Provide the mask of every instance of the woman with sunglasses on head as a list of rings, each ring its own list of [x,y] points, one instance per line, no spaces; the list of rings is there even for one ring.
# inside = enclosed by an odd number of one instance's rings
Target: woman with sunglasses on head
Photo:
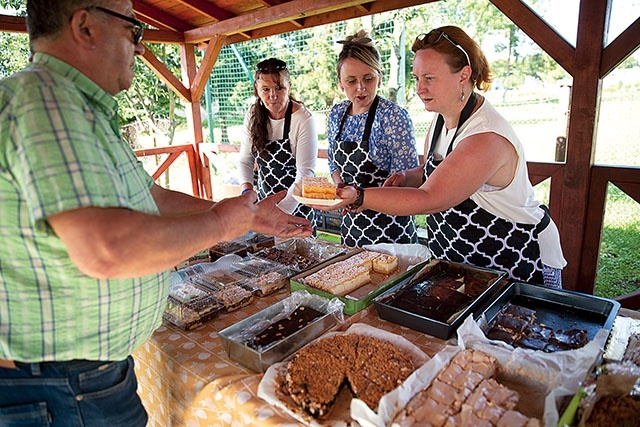
[[[381,97],[377,93],[381,83],[382,71],[379,54],[365,30],[360,31],[340,42],[343,46],[338,58],[337,69],[339,85],[348,99],[335,105],[331,110],[328,121],[328,154],[330,174],[337,186],[350,185],[369,188],[382,186],[386,179],[394,173],[417,166],[418,161],[412,122],[407,111],[394,103]],[[342,220],[341,235],[343,244],[352,247],[381,243],[417,243],[417,234],[413,216],[394,216],[368,210],[352,211],[346,209]]]
[[[461,28],[445,26],[418,37],[411,48],[414,53],[413,69],[418,95],[428,111],[437,112],[425,142],[425,165],[392,175],[385,183],[385,188],[363,190],[350,186],[340,189],[339,194],[343,201],[339,206],[349,206],[351,210],[370,209],[396,215],[427,214],[428,244],[433,257],[506,271],[514,279],[561,289],[561,270],[567,264],[562,253],[558,231],[546,208],[536,201],[528,176],[523,147],[512,127],[483,96],[473,90],[488,90],[491,80],[488,62],[477,44]]]
[[[287,196],[277,205],[284,212],[308,219],[314,223],[314,210],[298,203],[293,197],[294,186],[301,182],[303,176],[314,176],[318,146],[317,134],[313,115],[303,104],[292,97],[290,74],[285,62],[275,58],[269,58],[257,64],[254,76],[254,90],[255,102],[249,109],[245,117],[240,151],[239,172],[239,180],[243,193],[254,190],[254,166],[257,162],[257,197],[261,199],[284,190],[288,191]]]

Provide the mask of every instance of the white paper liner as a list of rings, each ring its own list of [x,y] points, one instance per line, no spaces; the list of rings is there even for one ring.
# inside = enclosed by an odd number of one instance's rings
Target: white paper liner
[[[420,244],[399,244],[383,243],[385,244],[365,245],[362,247],[364,249],[396,256],[405,260],[409,265],[409,269],[415,265],[416,265],[431,258],[431,253],[428,247]]]
[[[581,383],[589,374],[601,358],[608,332],[602,328],[592,340],[580,349],[550,353],[522,348],[515,348],[501,341],[488,340],[477,324],[470,315],[458,330],[458,341],[461,348],[469,348],[482,351],[496,358],[498,366],[503,373],[518,379],[526,384],[530,383],[545,387],[547,393],[544,401],[542,419],[544,425],[548,427],[557,426],[559,418],[558,405],[564,397],[573,395],[579,390]],[[521,399],[528,398],[521,395]]]
[[[640,333],[640,319],[619,316],[615,319],[604,356],[605,359],[616,361],[621,361],[624,355],[628,342],[630,336],[636,333]]]
[[[543,387],[543,396],[538,405],[543,408],[543,412],[537,416],[548,427],[557,426],[559,417],[557,403],[563,397],[575,394],[578,390],[581,382],[585,379],[599,359],[606,337],[606,331],[602,330],[596,335],[595,339],[580,349],[550,353],[519,348],[514,348],[503,342],[488,340],[471,315],[458,329],[458,346],[447,346],[409,376],[401,386],[381,398],[377,414],[357,399],[351,401],[351,417],[364,427],[376,427],[391,426],[394,418],[408,403],[415,394],[428,387],[439,372],[446,367],[455,354],[464,349],[473,349],[482,351],[495,358],[501,374],[521,383],[528,389]],[[521,399],[531,398],[531,394],[526,396],[521,395]]]
[[[338,401],[330,411],[331,419],[318,420],[308,415],[303,409],[296,410],[288,405],[279,396],[280,385],[277,380],[278,373],[286,369],[288,361],[284,361],[268,367],[258,387],[258,397],[283,410],[299,421],[313,427],[338,427],[350,425],[350,420],[354,414],[354,404],[356,408],[363,406],[375,416],[375,412],[371,411],[363,401],[353,398],[350,403],[351,409],[346,406],[336,413],[336,409],[340,406]],[[316,340],[322,340],[337,334],[360,334],[381,339],[394,345],[403,351],[416,367],[422,366],[430,359],[422,350],[402,336],[385,331],[365,324],[355,323],[346,332],[334,332],[326,334]],[[358,408],[355,413],[360,419]],[[387,396],[383,396],[382,401]]]

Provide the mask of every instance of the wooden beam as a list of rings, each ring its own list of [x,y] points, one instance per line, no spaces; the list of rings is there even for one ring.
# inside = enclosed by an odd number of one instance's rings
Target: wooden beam
[[[184,43],[184,34],[181,32],[162,30],[145,29],[143,39],[144,42],[151,43],[156,43],[175,44]]]
[[[207,16],[217,21],[221,21],[235,17],[236,15],[205,0],[172,0],[176,3],[181,3],[200,14]]]
[[[250,14],[242,15],[220,22],[191,30],[185,32],[185,40],[190,43],[198,43],[209,39],[218,34],[232,35],[241,32],[246,32],[256,29],[280,24],[284,22],[305,18],[305,28],[307,28],[306,19],[310,16],[329,13],[340,9],[359,6],[368,3],[379,4],[381,0],[374,2],[370,0],[292,0],[292,1],[256,11]],[[405,3],[421,4],[430,2],[425,0],[397,0],[393,2],[385,1],[387,10],[391,10],[406,7]]]
[[[212,70],[217,60],[218,56],[226,38],[225,36],[219,36],[209,42],[202,61],[194,78],[191,84],[191,93],[193,102],[199,102]]]
[[[161,30],[170,30],[183,32],[193,28],[193,26],[165,12],[139,0],[132,0],[133,9],[138,19]]]
[[[208,159],[200,154],[199,148],[199,144],[203,142],[203,134],[201,110],[199,100],[192,100],[185,105],[188,130],[194,138],[190,141],[194,147],[195,154],[198,161],[196,169],[196,174],[199,185],[198,195],[210,199],[212,198],[209,164]],[[180,48],[182,79],[185,86],[192,87],[195,79],[198,72],[196,63],[195,52],[195,46],[190,44],[182,44]]]
[[[569,43],[533,10],[521,1],[507,0],[490,0],[493,4],[548,54],[563,68],[572,76],[574,72],[574,58],[575,50]]]
[[[25,17],[20,17],[5,15],[0,15],[0,31],[12,32],[25,33],[27,32],[26,21]]]
[[[581,257],[595,248],[585,248],[585,232],[587,224],[588,206],[590,191],[592,166],[595,154],[595,139],[598,107],[602,83],[599,77],[603,41],[606,37],[608,9],[612,0],[580,0],[576,52],[574,67],[567,144],[566,165],[564,179],[561,215],[559,223],[563,250],[568,263],[563,272],[563,283],[565,288],[592,294],[596,282],[588,282],[585,275],[585,263]]]
[[[631,25],[605,48],[603,54],[600,69],[600,77],[604,78],[637,49],[640,44],[640,18],[638,18]]]
[[[138,57],[146,63],[167,86],[186,102],[191,102],[191,93],[189,89],[182,84],[178,78],[174,76],[171,72],[149,49],[145,49],[144,55]]]

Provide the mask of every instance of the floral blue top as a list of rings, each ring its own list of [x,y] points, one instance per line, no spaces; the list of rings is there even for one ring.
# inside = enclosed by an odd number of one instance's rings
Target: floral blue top
[[[370,136],[370,149],[369,154],[372,162],[381,169],[389,171],[390,174],[419,166],[412,121],[407,110],[385,99],[380,98]],[[334,152],[337,143],[336,139],[341,121],[346,109],[350,106],[350,101],[346,100],[333,106],[328,119],[328,162],[331,175],[343,165],[334,164]],[[341,138],[346,141],[361,141],[363,135],[368,112],[354,116],[348,115],[343,126]]]

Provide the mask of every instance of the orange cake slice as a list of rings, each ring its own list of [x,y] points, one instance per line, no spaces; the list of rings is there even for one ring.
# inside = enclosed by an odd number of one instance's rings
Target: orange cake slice
[[[302,196],[306,198],[317,199],[335,199],[336,195],[336,187],[324,177],[302,177]]]

